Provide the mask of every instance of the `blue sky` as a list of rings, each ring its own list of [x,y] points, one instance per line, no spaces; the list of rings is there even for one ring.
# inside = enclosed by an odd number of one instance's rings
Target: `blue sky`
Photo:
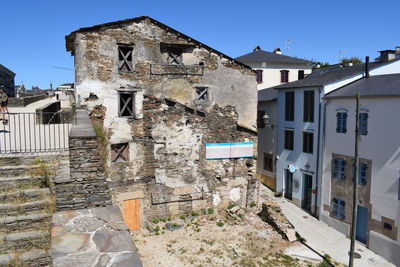
[[[268,52],[279,46],[284,54],[331,63],[338,63],[338,50],[345,50],[343,57],[357,56],[363,58],[368,55],[373,58],[378,56],[377,50],[391,49],[400,44],[400,33],[398,9],[398,3],[393,0],[370,1],[350,0],[345,1],[339,0],[270,1],[264,0],[243,1],[231,0],[171,1],[117,0],[112,1],[98,0],[71,0],[67,1],[45,0],[2,1],[0,9],[0,63],[16,73],[16,84],[23,82],[29,89],[33,84],[47,89],[51,80],[56,85],[74,80],[74,71],[57,68],[73,69],[73,58],[66,52],[64,36],[79,28],[112,21],[146,15],[162,22],[232,57],[236,57],[249,52],[258,45]],[[286,50],[286,40],[291,40],[290,49]]]

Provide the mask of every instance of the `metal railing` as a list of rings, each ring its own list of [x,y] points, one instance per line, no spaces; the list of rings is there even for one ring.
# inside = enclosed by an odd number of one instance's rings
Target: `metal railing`
[[[0,113],[0,154],[29,153],[58,152],[67,151],[69,147],[68,139],[72,118],[72,112],[62,112],[47,112],[25,113]]]

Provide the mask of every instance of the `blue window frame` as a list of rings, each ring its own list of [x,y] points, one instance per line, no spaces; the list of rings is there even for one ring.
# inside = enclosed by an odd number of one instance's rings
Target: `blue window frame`
[[[336,132],[339,133],[346,133],[347,131],[347,112],[337,112],[337,125]]]
[[[331,207],[332,207],[331,211],[331,215],[335,217],[340,219],[344,219],[345,217],[345,201],[342,200],[338,198],[333,198]]]
[[[341,158],[335,158],[333,159],[332,170],[332,174],[333,178],[341,179],[345,179],[346,177],[346,160]]]
[[[363,112],[365,113],[359,113],[359,125],[360,135],[367,135],[368,131],[368,113]]]
[[[359,178],[358,183],[360,185],[366,185],[367,183],[367,176],[368,164],[359,162],[359,166],[358,170],[359,174]]]

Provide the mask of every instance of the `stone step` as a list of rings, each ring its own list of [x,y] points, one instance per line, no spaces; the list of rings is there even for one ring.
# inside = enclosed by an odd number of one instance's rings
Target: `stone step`
[[[0,254],[0,266],[51,266],[51,258],[46,250],[30,250],[26,251],[21,251],[4,253]]]
[[[14,216],[0,217],[0,234],[2,234],[14,232],[18,232],[23,230],[25,231],[38,230],[47,230],[51,228],[52,215],[48,213],[39,213],[35,214]]]
[[[16,176],[18,177],[14,177],[4,178],[5,177],[0,178],[0,184],[1,192],[3,193],[17,191],[25,189],[30,189],[39,188],[43,187],[43,180],[38,178],[34,178],[27,176]]]
[[[51,239],[49,231],[30,231],[28,232],[21,232],[5,234],[0,235],[0,251],[13,251],[24,250],[39,249],[48,250],[51,243]]]
[[[37,165],[19,165],[15,166],[4,166],[0,167],[0,179],[4,177],[5,178],[13,177],[23,175],[29,175],[29,171],[33,170],[33,169],[37,168]]]
[[[30,201],[35,201],[40,200],[46,197],[46,196],[50,196],[50,190],[47,188],[28,188],[30,189],[16,190],[11,190],[7,192],[1,193],[0,194],[0,204],[11,203],[13,203],[23,201],[27,202]]]
[[[0,217],[9,216],[27,215],[32,214],[43,213],[43,211],[48,211],[50,208],[50,204],[51,204],[50,200],[37,200],[39,201],[26,202],[21,204],[11,203],[4,204],[0,204]]]

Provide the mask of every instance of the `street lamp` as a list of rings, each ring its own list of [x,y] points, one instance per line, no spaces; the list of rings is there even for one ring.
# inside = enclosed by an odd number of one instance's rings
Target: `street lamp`
[[[276,125],[271,124],[270,117],[266,114],[264,114],[262,118],[265,126],[266,127],[273,129],[275,126]]]

